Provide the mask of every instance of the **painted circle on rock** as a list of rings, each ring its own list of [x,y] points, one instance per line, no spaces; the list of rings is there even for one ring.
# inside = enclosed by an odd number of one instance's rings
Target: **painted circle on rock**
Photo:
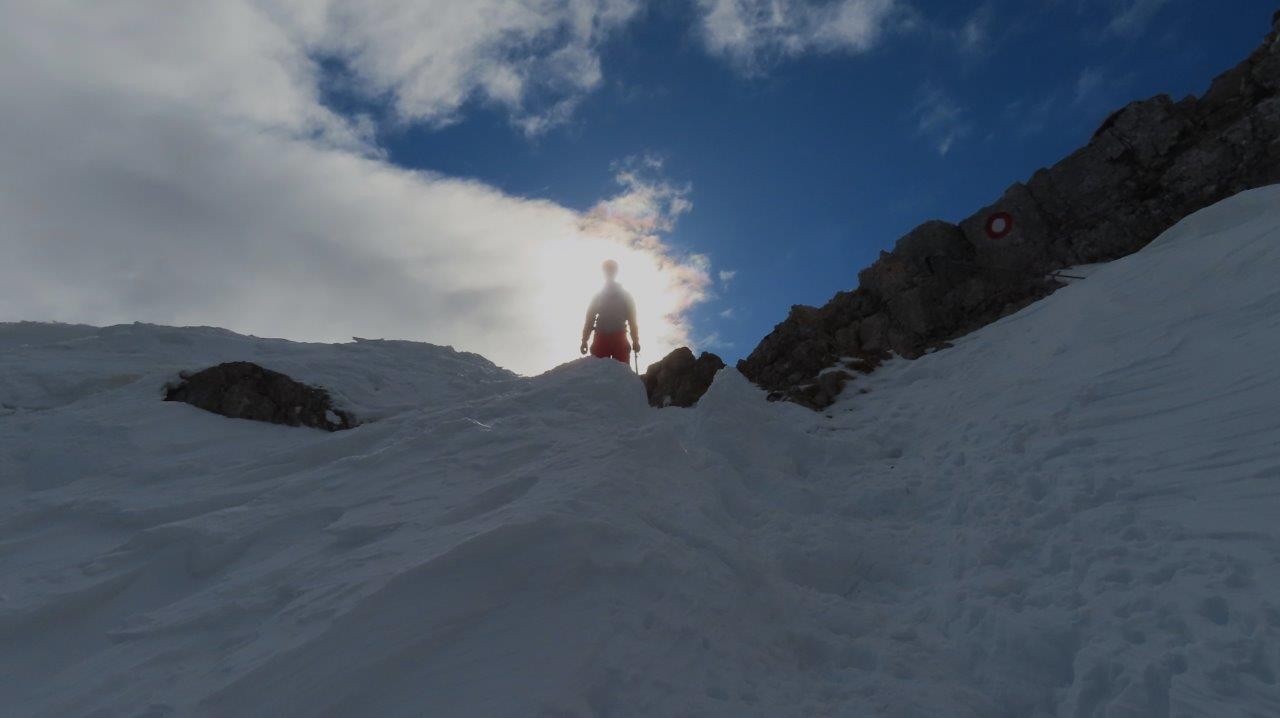
[[[1001,239],[1007,236],[1012,232],[1014,223],[1013,218],[1008,212],[999,212],[990,216],[986,222],[985,231],[989,238],[994,239]]]
[[[987,218],[987,237],[994,239],[1003,239],[1010,236],[1008,234],[1014,230],[1014,215],[1009,214],[1009,212],[997,212]]]

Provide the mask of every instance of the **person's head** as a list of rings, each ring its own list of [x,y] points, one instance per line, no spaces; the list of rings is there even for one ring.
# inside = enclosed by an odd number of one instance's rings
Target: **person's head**
[[[618,264],[615,260],[610,259],[603,261],[602,268],[606,280],[612,281],[616,278],[619,268]]]

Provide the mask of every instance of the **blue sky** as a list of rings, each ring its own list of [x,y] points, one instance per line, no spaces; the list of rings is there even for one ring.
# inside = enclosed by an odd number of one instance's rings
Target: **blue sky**
[[[796,303],[817,304],[855,285],[857,272],[911,228],[930,218],[957,220],[998,197],[1005,187],[1083,144],[1108,112],[1135,98],[1196,93],[1258,45],[1269,27],[1275,0],[982,0],[222,0],[149,10],[149,3],[0,3],[0,94],[8,99],[0,134],[0,319],[215,325],[243,333],[320,341],[348,341],[352,336],[421,340],[476,351],[517,372],[534,373],[576,357],[581,318],[605,255],[623,260],[623,280],[638,293],[648,362],[683,342],[718,352],[731,361],[745,355]]]
[[[912,26],[886,32],[875,48],[863,53],[835,52],[774,59],[748,72],[707,53],[698,41],[695,9],[683,2],[659,2],[602,51],[606,85],[586,98],[568,123],[531,139],[512,126],[503,109],[474,105],[458,123],[445,128],[388,128],[379,137],[396,163],[480,179],[517,195],[544,197],[584,210],[611,189],[613,160],[645,153],[659,154],[670,179],[691,184],[694,210],[680,219],[669,239],[683,250],[705,253],[736,276],[714,299],[693,310],[698,338],[718,336],[709,347],[731,360],[747,354],[794,303],[818,304],[856,284],[856,273],[904,233],[928,218],[958,220],[996,198],[1010,184],[1082,145],[1108,113],[1130,100],[1168,92],[1176,97],[1202,92],[1210,80],[1256,48],[1276,6],[1264,0],[1233,0],[1227,13],[1215,2],[1188,0],[1158,2],[1123,28],[1112,26],[1134,4],[1104,0],[1069,2],[932,2],[915,2]],[[921,127],[928,113],[936,113],[938,126]]]

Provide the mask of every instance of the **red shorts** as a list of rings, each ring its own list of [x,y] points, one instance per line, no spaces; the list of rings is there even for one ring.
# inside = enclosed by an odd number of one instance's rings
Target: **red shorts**
[[[619,332],[605,333],[596,332],[591,345],[591,354],[598,358],[606,358],[610,357],[629,365],[631,345],[627,339],[627,334],[624,330]]]

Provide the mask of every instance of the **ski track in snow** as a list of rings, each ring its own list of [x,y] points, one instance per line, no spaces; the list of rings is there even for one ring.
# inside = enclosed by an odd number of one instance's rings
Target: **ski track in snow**
[[[1137,255],[1103,266],[1043,301],[915,362],[895,361],[856,381],[825,415],[773,403],[729,369],[694,410],[651,410],[628,367],[584,359],[532,378],[514,377],[476,356],[404,341],[314,345],[243,337],[213,328],[0,325],[0,701],[9,715],[753,716],[1280,716],[1280,268],[1280,188],[1263,188],[1194,215]],[[244,358],[330,389],[339,403],[370,423],[337,435],[231,420],[158,399],[178,371]]]

